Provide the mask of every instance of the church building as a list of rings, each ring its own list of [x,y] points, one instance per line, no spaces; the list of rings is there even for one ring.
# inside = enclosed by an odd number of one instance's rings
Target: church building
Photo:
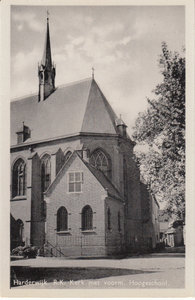
[[[150,194],[146,186],[140,179],[140,173],[134,158],[133,151],[135,144],[129,137],[126,124],[115,113],[95,80],[94,75],[90,78],[59,87],[55,86],[56,68],[52,62],[49,26],[49,19],[47,19],[46,41],[43,57],[38,69],[39,86],[37,95],[33,95],[11,102],[11,228],[11,248],[24,244],[40,247],[46,245],[54,256],[101,256],[138,251],[155,247],[159,240],[158,217],[158,204],[154,196]]]

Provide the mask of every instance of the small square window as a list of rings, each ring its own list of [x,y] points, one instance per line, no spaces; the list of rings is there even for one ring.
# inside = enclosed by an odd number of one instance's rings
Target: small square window
[[[69,174],[69,183],[68,181],[69,191],[71,193],[75,193],[73,192],[77,193],[82,192],[83,175],[83,173],[81,172],[72,172],[70,173]]]

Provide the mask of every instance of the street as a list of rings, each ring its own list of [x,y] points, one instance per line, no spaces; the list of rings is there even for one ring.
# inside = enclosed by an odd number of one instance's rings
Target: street
[[[99,258],[85,258],[73,259],[38,257],[35,259],[30,259],[11,261],[12,275],[12,288],[39,289],[61,289],[102,288],[126,288],[135,289],[140,288],[144,289],[153,288],[157,289],[162,288],[185,288],[185,253],[154,253],[150,254],[119,259]]]

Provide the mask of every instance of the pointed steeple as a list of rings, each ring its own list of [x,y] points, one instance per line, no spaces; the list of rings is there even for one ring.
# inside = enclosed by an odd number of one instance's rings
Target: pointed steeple
[[[126,130],[127,126],[122,119],[121,115],[120,114],[120,118],[115,120],[115,123],[119,131],[119,134],[123,136],[124,137],[126,137]]]
[[[48,69],[52,67],[51,49],[50,41],[49,24],[49,18],[47,14],[47,22],[46,37],[44,51],[43,53],[42,64],[43,65],[47,68],[48,68]],[[47,13],[48,15],[48,12]]]
[[[43,55],[43,57],[41,61],[41,65],[38,65],[39,86],[39,101],[42,101],[46,99],[55,89],[55,68],[53,64],[52,65],[51,48],[50,41],[49,24],[49,20],[48,11],[47,13],[47,20],[46,37],[44,50]]]

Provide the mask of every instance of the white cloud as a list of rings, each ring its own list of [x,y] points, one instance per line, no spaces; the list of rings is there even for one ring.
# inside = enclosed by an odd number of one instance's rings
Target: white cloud
[[[120,42],[120,44],[127,46],[126,45],[133,39],[129,36],[127,36],[123,38]]]
[[[13,13],[13,20],[19,23],[17,27],[17,28],[19,31],[24,27],[22,26],[27,25],[31,30],[39,32],[44,30],[44,26],[43,25],[40,21],[36,19],[36,15],[33,13],[27,13],[23,14]]]
[[[96,34],[99,38],[105,38],[106,36],[114,34],[119,33],[124,29],[124,25],[123,24],[119,22],[114,22],[116,23],[108,24],[102,24],[102,25],[97,27],[93,27],[92,32],[91,30],[92,34]]]
[[[38,59],[40,56],[40,49],[38,48],[33,48],[30,52],[26,54],[26,53],[21,51],[16,54],[12,59],[11,83],[12,89],[11,94],[12,92],[12,98],[22,96],[38,90],[38,80],[37,69]],[[28,73],[28,77],[24,75]]]
[[[85,19],[86,24],[88,24],[88,25],[92,24],[94,20],[93,19],[91,16],[87,16]]]
[[[12,72],[15,74],[19,75],[23,72],[29,70],[27,69],[32,70],[35,64],[37,67],[38,59],[40,56],[40,52],[38,48],[34,48],[28,53],[27,54],[21,51],[19,52],[13,57],[12,62],[13,67]]]
[[[18,31],[22,31],[24,27],[22,23],[21,23],[17,25],[17,29]]]
[[[128,58],[128,52],[126,48],[131,40],[131,36],[126,36],[122,30],[123,26],[119,23],[114,26],[105,26],[105,30],[101,30],[100,28],[95,28],[87,33],[89,34],[84,35],[76,36],[68,35],[68,40],[64,46],[64,48],[61,48],[60,52],[63,53],[63,57],[66,57],[70,59],[78,56],[84,58],[88,61],[92,61],[96,64],[104,65],[108,65],[117,61],[125,58],[124,57]],[[120,32],[120,38],[112,38],[112,32]],[[57,52],[58,52],[57,57],[59,57],[59,48]],[[107,36],[109,35],[111,36],[108,40]]]
[[[68,38],[71,44],[76,45],[74,46],[78,46],[82,44],[83,42],[84,44],[84,36],[79,36],[75,38],[74,37],[69,35]]]
[[[84,15],[80,13],[78,13],[74,11],[74,16],[70,15],[72,14],[67,14],[65,20],[64,17],[60,17],[56,19],[52,18],[52,15],[50,20],[51,24],[55,21],[55,26],[51,26],[53,33],[57,33],[60,31],[62,32],[67,29],[71,31],[75,29],[77,30],[79,29],[80,31],[85,30],[87,29],[85,28],[91,28],[94,21],[94,19],[92,16],[88,15]]]

